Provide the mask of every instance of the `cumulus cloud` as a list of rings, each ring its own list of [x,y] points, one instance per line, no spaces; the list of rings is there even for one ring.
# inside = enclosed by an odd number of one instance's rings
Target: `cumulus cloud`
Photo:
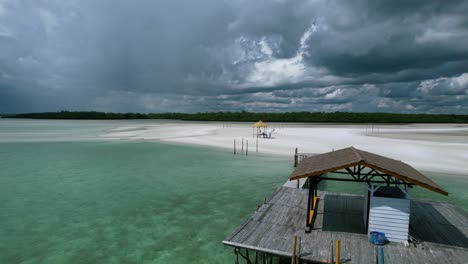
[[[468,2],[460,0],[448,1],[361,0],[353,1],[272,0],[249,1],[245,0],[223,1],[213,0],[193,1],[55,0],[21,1],[0,0],[0,112],[54,111],[63,109],[77,110],[161,112],[174,111],[192,112],[203,111],[367,111],[465,113],[468,109]]]
[[[312,33],[317,29],[314,23],[302,34],[299,47],[294,56],[287,58],[278,58],[273,55],[273,47],[276,51],[282,38],[268,39],[264,36],[258,41],[253,41],[253,45],[247,45],[245,52],[248,53],[256,48],[259,55],[249,59],[253,63],[246,66],[251,66],[245,79],[244,87],[259,86],[273,86],[288,83],[293,83],[301,81],[311,76],[313,71],[312,67],[308,69],[303,60],[308,48],[307,41]],[[241,37],[241,42],[249,42],[245,38]]]

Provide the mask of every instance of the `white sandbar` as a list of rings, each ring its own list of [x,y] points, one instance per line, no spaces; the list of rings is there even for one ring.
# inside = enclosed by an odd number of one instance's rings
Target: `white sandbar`
[[[423,171],[450,173],[468,175],[468,166],[465,166],[468,161],[468,125],[441,124],[395,125],[366,125],[271,123],[270,129],[275,129],[272,134],[273,138],[258,138],[258,153],[290,156],[292,158],[295,148],[298,147],[299,152],[320,153],[351,146],[403,161]],[[138,140],[158,140],[223,148],[229,151],[233,151],[234,138],[236,139],[238,152],[240,151],[242,139],[244,140],[244,149],[248,140],[250,155],[256,154],[257,137],[252,134],[253,130],[250,123],[241,123],[158,121],[153,124],[146,121],[140,124],[136,122],[109,130],[99,136],[100,138]]]

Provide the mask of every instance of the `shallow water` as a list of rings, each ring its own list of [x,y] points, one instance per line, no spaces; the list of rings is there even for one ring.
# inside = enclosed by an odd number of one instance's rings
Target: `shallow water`
[[[221,241],[248,217],[264,199],[285,182],[292,169],[292,160],[287,158],[233,155],[223,150],[164,144],[155,142],[117,141],[96,141],[96,134],[116,126],[114,122],[80,121],[76,123],[56,121],[0,121],[0,167],[0,263],[188,263],[231,263],[235,260],[231,248],[222,246]],[[450,193],[448,198],[421,188],[414,188],[413,197],[453,202],[468,210],[467,177],[425,173]],[[365,194],[361,185],[339,182],[324,182],[319,189]]]
[[[222,246],[221,241],[254,210],[259,203],[283,183],[292,169],[291,162],[272,158],[246,157],[208,149],[151,143],[112,143],[81,142],[77,143],[0,143],[0,203],[2,207],[0,221],[0,263],[103,263],[107,262],[144,263],[195,263],[218,263],[231,262],[234,256],[229,248]]]

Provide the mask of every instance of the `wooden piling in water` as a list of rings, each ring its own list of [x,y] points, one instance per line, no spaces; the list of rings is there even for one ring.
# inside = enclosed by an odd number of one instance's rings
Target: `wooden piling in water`
[[[258,152],[258,138],[257,136],[256,143],[256,152]]]
[[[234,152],[233,152],[235,156],[236,152],[236,141],[234,138]]]
[[[298,149],[296,146],[295,150],[294,161],[294,167],[296,167],[298,163]]]
[[[242,137],[241,151],[243,154],[244,150],[244,140]]]
[[[248,139],[246,142],[246,155],[248,155]]]

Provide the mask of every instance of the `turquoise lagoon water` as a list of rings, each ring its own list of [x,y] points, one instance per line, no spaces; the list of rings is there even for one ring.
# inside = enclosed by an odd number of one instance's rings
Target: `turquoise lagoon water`
[[[232,263],[234,259],[232,248],[224,247],[220,242],[250,215],[263,200],[282,184],[293,169],[290,157],[235,156],[224,150],[165,144],[154,142],[82,141],[95,138],[97,133],[120,124],[93,122],[14,120],[10,121],[0,120],[0,159],[0,263]],[[468,210],[467,177],[433,174],[428,174],[451,193],[448,198],[416,187],[412,197],[450,201]],[[326,190],[363,193],[361,185],[338,182],[325,182],[319,187]],[[77,142],[72,142],[79,134],[82,139]]]
[[[269,195],[284,182],[291,169],[291,162],[278,158],[236,156],[217,150],[143,142],[137,143],[105,142],[84,142],[66,143],[0,143],[0,203],[2,207],[0,213],[0,263],[188,263],[224,263],[233,261],[234,255],[231,249],[223,246],[220,242],[253,211]]]

